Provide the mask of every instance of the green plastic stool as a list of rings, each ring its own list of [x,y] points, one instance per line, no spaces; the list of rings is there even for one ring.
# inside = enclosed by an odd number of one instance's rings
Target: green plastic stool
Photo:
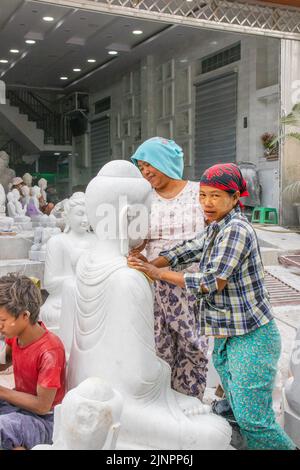
[[[252,217],[251,221],[252,223],[269,224],[273,224],[278,225],[278,213],[276,208],[260,207],[255,207],[252,213]],[[274,217],[269,218],[273,213]]]

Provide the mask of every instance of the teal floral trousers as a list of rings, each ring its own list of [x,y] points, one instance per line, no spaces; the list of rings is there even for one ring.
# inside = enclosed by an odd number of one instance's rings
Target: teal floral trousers
[[[213,358],[214,365],[219,374],[226,397],[229,401],[235,417],[241,431],[247,442],[248,449],[290,450],[295,449],[295,445],[276,421],[272,405],[272,395],[281,348],[281,338],[275,322],[273,319],[267,324],[245,335],[215,339]]]

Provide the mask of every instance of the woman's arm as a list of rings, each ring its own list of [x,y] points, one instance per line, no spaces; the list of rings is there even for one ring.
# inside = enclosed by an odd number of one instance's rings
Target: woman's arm
[[[160,269],[167,266],[167,261],[164,257],[159,257],[155,260],[159,266],[155,265],[152,263],[148,263],[138,258],[130,257],[128,260],[128,266],[141,272],[145,274],[153,280],[162,280],[176,285],[180,287],[184,287],[185,285],[184,280],[183,273],[179,273],[171,271],[167,271]]]
[[[137,258],[132,257],[128,259],[128,266],[132,268],[142,272],[148,276],[153,280],[158,280],[165,281],[169,283],[173,284],[182,288],[186,288],[185,274],[168,270],[159,269],[166,266],[165,261],[162,259],[161,262],[164,263],[164,266],[156,266],[152,263],[148,263],[141,260]],[[217,278],[216,280],[218,292],[221,292],[225,287],[227,285],[227,281],[222,279]],[[205,294],[209,292],[207,288],[203,284],[199,283],[199,288],[197,285],[197,292]],[[159,260],[163,257],[160,257],[155,260]],[[199,280],[201,276],[199,272]]]

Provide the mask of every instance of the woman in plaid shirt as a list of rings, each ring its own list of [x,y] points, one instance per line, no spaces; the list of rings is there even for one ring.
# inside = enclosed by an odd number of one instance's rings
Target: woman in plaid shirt
[[[239,198],[248,195],[245,182],[238,167],[232,163],[215,165],[204,172],[200,182],[200,200],[208,227],[199,237],[182,243],[172,249],[161,252],[159,257],[148,263],[144,258],[128,257],[129,266],[142,271],[154,280],[162,280],[186,289],[198,297],[202,334],[215,337],[215,343],[213,356],[214,364],[220,376],[225,393],[249,449],[295,449],[295,445],[285,433],[276,421],[272,405],[272,394],[281,347],[281,339],[272,314],[272,310],[264,284],[264,272],[255,231],[245,217],[241,214]],[[194,262],[199,262],[199,273],[185,273],[162,269],[166,267],[187,266]]]

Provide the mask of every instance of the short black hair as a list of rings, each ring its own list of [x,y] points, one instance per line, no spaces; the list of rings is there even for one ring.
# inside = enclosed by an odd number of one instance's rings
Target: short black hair
[[[27,310],[30,314],[30,323],[35,324],[38,320],[42,299],[40,290],[29,277],[16,273],[10,273],[10,274],[0,277],[0,307],[5,307],[8,312],[16,318],[18,318],[20,314]]]

